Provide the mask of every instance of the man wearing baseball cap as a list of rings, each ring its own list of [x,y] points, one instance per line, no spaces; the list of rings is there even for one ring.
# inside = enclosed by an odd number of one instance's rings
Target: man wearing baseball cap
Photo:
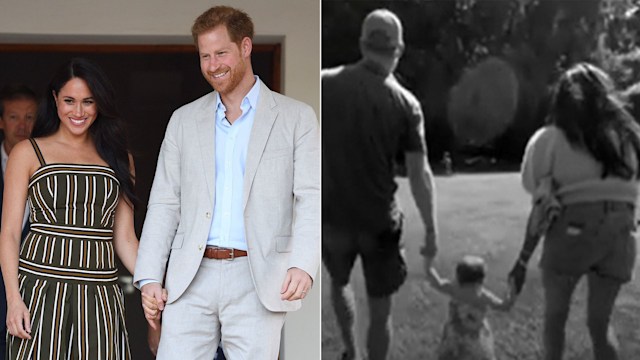
[[[323,261],[331,277],[331,298],[346,349],[341,359],[364,359],[364,354],[355,344],[355,298],[349,282],[350,274],[356,258],[360,255],[363,267],[369,306],[370,324],[367,341],[367,352],[369,360],[386,359],[391,337],[391,297],[405,281],[407,272],[401,243],[402,215],[395,198],[397,185],[394,179],[399,167],[406,168],[413,195],[426,230],[424,254],[430,258],[436,255],[436,237],[433,175],[427,160],[423,115],[419,101],[395,79],[393,73],[404,50],[401,22],[395,14],[385,9],[378,9],[367,15],[363,22],[360,43],[362,59],[355,63],[322,71],[323,157],[323,241]],[[398,164],[397,158],[404,158],[404,163]]]

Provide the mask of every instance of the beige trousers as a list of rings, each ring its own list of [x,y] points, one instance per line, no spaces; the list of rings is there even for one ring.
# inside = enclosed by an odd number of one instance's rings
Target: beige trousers
[[[247,256],[230,260],[203,259],[195,278],[181,297],[173,303],[167,305],[163,314],[161,337],[157,359],[162,360],[212,360],[221,339],[226,358],[233,360],[278,359],[281,332],[286,312],[269,312],[259,300],[253,283]]]

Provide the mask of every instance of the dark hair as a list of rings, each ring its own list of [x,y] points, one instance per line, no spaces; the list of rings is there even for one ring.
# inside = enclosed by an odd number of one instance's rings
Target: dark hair
[[[484,261],[482,258],[475,256],[464,256],[458,263],[456,267],[456,279],[459,285],[465,285],[480,284],[484,281],[486,270],[486,266]]]
[[[0,92],[0,117],[4,116],[4,102],[14,100],[23,100],[21,99],[31,100],[37,103],[37,97],[35,93],[27,86],[23,84],[14,83],[4,86]]]
[[[93,140],[98,153],[109,165],[113,170],[127,201],[134,206],[138,201],[134,191],[134,178],[130,171],[130,166],[127,139],[123,121],[117,110],[115,100],[115,92],[112,85],[101,68],[86,59],[80,58],[73,58],[59,69],[54,75],[48,86],[43,100],[40,105],[35,126],[32,133],[32,137],[45,137],[59,130],[60,122],[53,94],[58,94],[61,88],[69,81],[75,77],[85,81],[95,101],[98,111],[98,116],[89,129],[89,133]]]
[[[191,30],[194,41],[197,47],[198,35],[209,31],[220,25],[224,25],[228,31],[230,39],[235,43],[239,45],[245,37],[253,39],[254,33],[254,26],[250,17],[244,11],[227,6],[215,6],[206,11],[197,18],[194,23]]]
[[[637,178],[640,174],[637,164],[628,163],[630,158],[629,149],[635,153],[635,158],[640,160],[640,127],[629,112],[625,108],[626,104],[616,91],[612,80],[604,71],[595,66],[588,63],[578,63],[563,73],[555,85],[551,97],[550,110],[547,123],[554,124],[563,131],[572,147],[584,149],[603,165],[602,179],[610,175],[626,179]]]

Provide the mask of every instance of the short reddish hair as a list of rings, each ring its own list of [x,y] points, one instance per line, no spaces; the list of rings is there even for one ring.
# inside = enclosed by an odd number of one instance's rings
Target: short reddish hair
[[[198,36],[213,29],[223,24],[226,28],[232,41],[239,45],[243,38],[247,37],[253,40],[254,32],[254,26],[250,17],[244,11],[227,6],[215,6],[202,13],[195,21],[191,29],[192,34],[194,41],[197,45]]]

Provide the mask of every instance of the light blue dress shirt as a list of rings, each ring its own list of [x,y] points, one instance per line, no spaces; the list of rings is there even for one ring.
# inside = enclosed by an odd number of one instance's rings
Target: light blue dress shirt
[[[243,207],[243,183],[249,139],[255,116],[260,90],[260,79],[255,75],[255,84],[244,98],[241,104],[242,115],[231,124],[225,117],[226,109],[220,98],[220,94],[216,92],[215,135],[215,167],[216,171],[215,188],[215,200],[212,223],[207,241],[207,245],[247,250],[244,226]],[[138,283],[140,288],[147,284],[160,281],[160,279],[141,279]]]
[[[227,120],[225,114],[226,110],[218,92],[216,97],[215,132],[215,199],[212,223],[206,245],[247,250],[245,234],[243,210],[243,183],[249,139],[255,116],[260,87],[257,76],[255,84],[243,99],[241,105],[242,114],[232,124]]]

